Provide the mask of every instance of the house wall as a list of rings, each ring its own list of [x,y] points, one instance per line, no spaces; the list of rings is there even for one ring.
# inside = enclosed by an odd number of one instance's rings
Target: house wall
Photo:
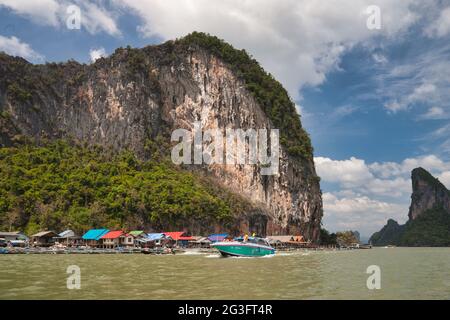
[[[121,239],[120,243],[125,246],[134,246],[134,238],[133,236],[130,236],[126,237],[121,237]]]
[[[115,247],[119,245],[119,238],[115,238],[117,239],[103,239],[103,246],[111,248]]]

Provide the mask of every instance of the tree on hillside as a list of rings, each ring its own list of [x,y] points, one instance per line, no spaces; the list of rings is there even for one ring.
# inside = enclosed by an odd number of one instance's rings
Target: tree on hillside
[[[345,246],[343,247],[349,246],[353,245],[351,244],[359,243],[358,239],[357,238],[354,233],[355,232],[349,231],[346,231],[342,232],[337,232],[336,234],[337,238],[337,242],[339,245],[340,246]]]

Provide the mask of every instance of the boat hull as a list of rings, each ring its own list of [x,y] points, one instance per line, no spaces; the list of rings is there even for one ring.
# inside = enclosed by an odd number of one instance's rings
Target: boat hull
[[[251,244],[233,243],[217,243],[212,245],[214,247],[225,257],[229,256],[254,257],[258,257],[262,256],[271,255],[275,253],[274,249],[270,247]]]

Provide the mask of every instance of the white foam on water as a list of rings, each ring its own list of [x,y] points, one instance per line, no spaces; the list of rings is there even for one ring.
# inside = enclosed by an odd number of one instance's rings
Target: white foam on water
[[[271,258],[275,257],[276,254],[269,254],[271,255],[267,255],[260,257],[263,258]]]
[[[279,252],[281,253],[276,253],[277,256],[290,256],[295,255],[293,253]]]
[[[195,251],[187,251],[182,254],[184,255],[202,255],[206,254],[205,252]]]

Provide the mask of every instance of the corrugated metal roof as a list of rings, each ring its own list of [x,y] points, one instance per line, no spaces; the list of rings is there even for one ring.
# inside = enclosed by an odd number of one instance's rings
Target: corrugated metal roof
[[[140,230],[135,230],[128,233],[131,234],[133,236],[138,236],[144,234],[144,231]]]
[[[183,241],[188,241],[195,240],[193,237],[189,236],[182,236],[177,239],[181,241],[185,240]]]
[[[52,231],[41,231],[43,232],[39,232],[31,236],[34,237],[45,237],[43,236],[51,237],[55,237],[59,235]]]
[[[221,234],[212,234],[208,236],[208,239],[213,242],[218,242],[222,241],[229,236],[228,235],[227,233],[223,233]]]
[[[147,238],[149,241],[153,241],[158,240],[165,238],[165,234],[161,233],[149,233],[148,235],[147,233]]]
[[[13,232],[0,232],[0,236],[13,236],[21,234],[21,232],[17,231]]]
[[[125,232],[121,230],[117,230],[119,231],[110,231],[102,236],[101,239],[114,239],[118,238],[123,235],[125,235]]]
[[[107,229],[92,229],[88,231],[82,236],[82,239],[87,240],[98,240],[105,234],[110,231]]]
[[[294,240],[294,236],[290,235],[282,235],[280,236],[267,236],[267,239],[275,241],[286,242],[292,241]]]
[[[198,237],[197,239],[196,237],[196,242],[199,243],[211,243],[211,241],[206,237]]]
[[[181,231],[182,232],[164,232],[165,235],[176,241],[181,240],[193,240],[195,239],[190,236],[185,236],[185,232]]]
[[[183,236],[184,232],[164,232],[165,235],[171,238],[176,241],[180,239],[179,238]]]
[[[23,239],[26,240],[29,238],[26,235],[19,231],[14,231],[16,232],[0,232],[0,238],[7,237],[14,237],[19,240]]]
[[[75,237],[75,235],[74,231],[73,231],[69,229],[70,230],[66,230],[60,233],[59,232],[59,237],[65,238],[74,237]]]

